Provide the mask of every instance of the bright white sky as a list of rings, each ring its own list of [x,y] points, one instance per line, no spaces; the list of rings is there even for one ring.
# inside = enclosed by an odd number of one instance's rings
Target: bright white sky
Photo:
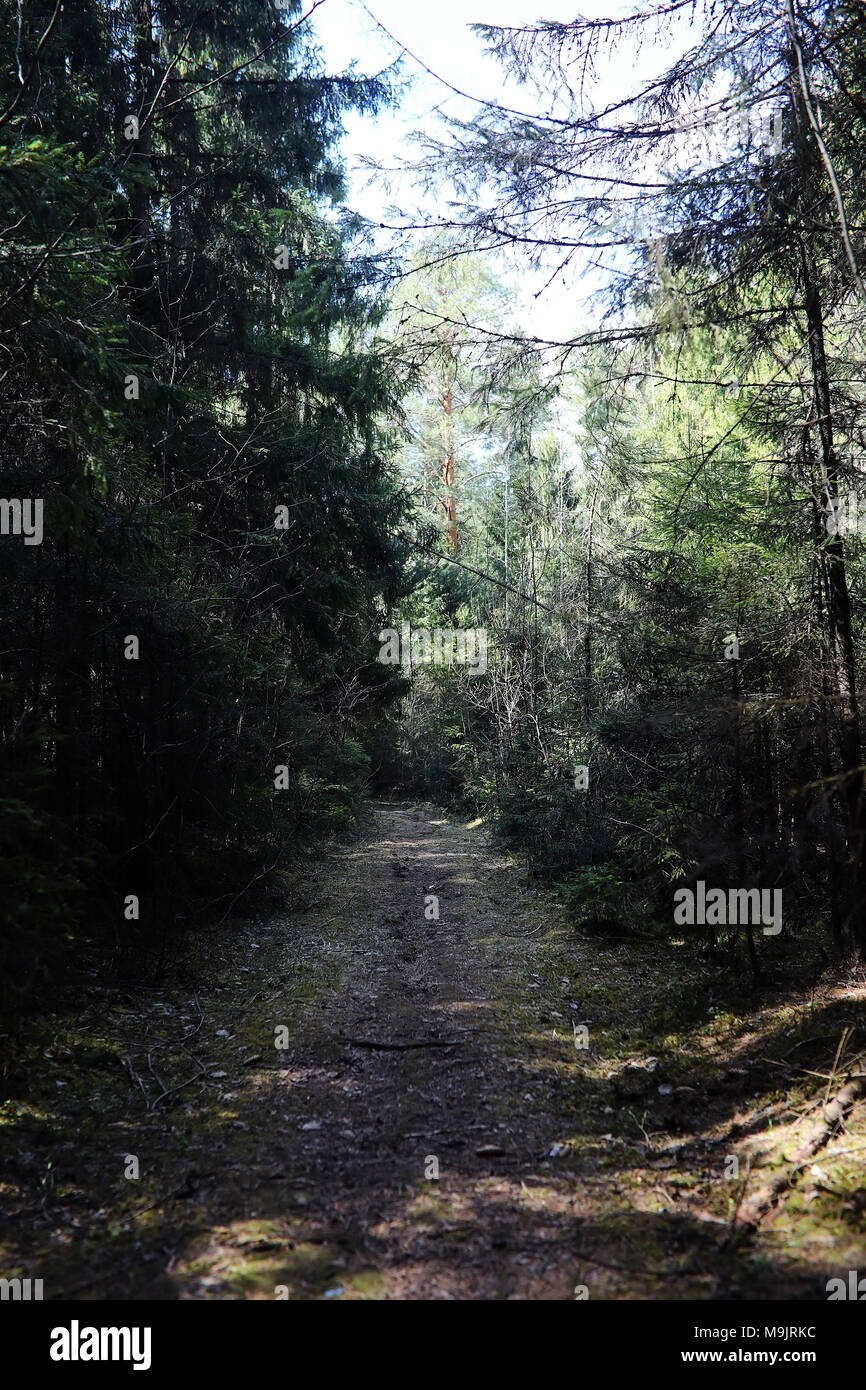
[[[578,12],[585,16],[619,14],[635,8],[621,0],[368,0],[368,9],[361,0],[325,0],[312,19],[328,71],[343,71],[355,62],[360,73],[373,73],[392,63],[403,44],[434,72],[468,94],[531,112],[541,108],[537,92],[506,83],[501,66],[488,55],[482,41],[468,26],[473,22],[523,26],[540,18],[570,22]],[[375,118],[349,116],[343,151],[350,175],[350,205],[372,220],[381,221],[386,207],[406,197],[406,187],[389,192],[357,166],[357,157],[364,154],[388,165],[410,152],[409,137],[414,131],[441,132],[439,112],[462,117],[477,109],[432,79],[408,55],[404,61],[404,75],[414,80],[398,111]],[[537,300],[528,292],[522,316],[524,328],[544,336],[565,337],[592,313],[584,300],[588,289],[598,287],[596,276],[566,295],[560,282]],[[628,94],[644,73],[666,66],[671,56],[669,46],[664,54],[646,52],[635,65],[623,56],[612,62],[598,93],[598,103]],[[544,277],[528,280],[524,274],[523,284],[534,290],[540,288]],[[376,19],[395,37],[397,43],[377,28]]]

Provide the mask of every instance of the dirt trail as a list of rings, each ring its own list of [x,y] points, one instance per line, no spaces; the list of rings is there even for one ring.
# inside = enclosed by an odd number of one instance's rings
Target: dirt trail
[[[765,1022],[757,1054],[754,1019],[726,1020],[709,1008],[706,968],[651,943],[575,940],[552,902],[528,887],[519,863],[494,846],[484,827],[449,818],[428,805],[371,805],[360,835],[313,870],[289,910],[266,922],[236,924],[191,994],[188,983],[142,996],[99,996],[85,1017],[56,1019],[50,1037],[24,1039],[18,1092],[14,1069],[0,1116],[4,1160],[2,1250],[5,1269],[46,1279],[46,1297],[486,1299],[821,1297],[826,1274],[863,1251],[863,1222],[838,1213],[817,1232],[799,1226],[793,1235],[782,1210],[748,1240],[732,1239],[732,1221],[746,1184],[725,1174],[726,1155],[766,1156],[769,1129],[799,1122],[800,1099],[762,1054],[791,1021],[783,1006]],[[822,1001],[833,1027],[852,1005],[862,1014],[862,990]],[[688,1026],[674,1014],[691,988],[697,1000]],[[43,1054],[34,1090],[35,1048]]]

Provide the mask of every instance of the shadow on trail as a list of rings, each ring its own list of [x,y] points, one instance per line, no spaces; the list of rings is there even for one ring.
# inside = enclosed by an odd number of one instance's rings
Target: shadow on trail
[[[843,1027],[863,1025],[863,990],[838,991],[801,1016],[795,986],[762,996],[761,1016],[720,1025],[694,1004],[712,983],[701,962],[632,945],[562,940],[547,903],[518,882],[516,866],[485,839],[426,807],[378,807],[366,836],[322,867],[306,913],[236,930],[237,969],[251,978],[203,992],[197,1038],[174,1055],[154,1034],[150,1068],[169,1094],[153,1109],[120,1068],[121,1051],[80,1028],[72,1047],[58,1018],[40,1063],[32,1057],[22,1100],[4,1105],[1,1132],[6,1213],[0,1231],[5,1272],[44,1279],[46,1298],[245,1298],[572,1299],[584,1289],[590,1298],[817,1299],[863,1247],[863,1209],[837,1193],[832,1240],[781,1241],[769,1231],[733,1235],[732,1220],[749,1179],[726,1177],[726,1162],[808,1111]],[[190,1007],[184,995],[163,999],[163,1033],[179,1035]],[[676,1022],[676,999],[691,999],[689,1023]],[[274,1029],[284,1023],[290,1036],[284,1051],[274,1049]],[[589,1047],[574,1047],[575,1022],[588,1026]],[[141,1178],[126,1181],[123,1162],[137,1155]],[[431,892],[442,906],[435,923],[423,914]],[[67,1085],[58,1071],[57,1051],[69,1053]],[[109,1040],[122,1026],[114,1016],[103,1025]],[[187,1084],[200,1062],[207,1074]]]

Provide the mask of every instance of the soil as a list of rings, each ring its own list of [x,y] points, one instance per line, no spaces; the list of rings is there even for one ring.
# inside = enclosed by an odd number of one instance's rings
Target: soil
[[[44,1298],[215,1299],[824,1299],[828,1279],[866,1267],[866,1106],[857,1103],[805,1169],[790,1162],[804,1130],[861,1064],[866,1026],[863,977],[777,970],[774,983],[744,999],[692,941],[582,935],[552,898],[529,884],[522,863],[495,842],[484,825],[422,803],[370,803],[354,841],[333,848],[288,891],[278,913],[224,924],[207,944],[208,955],[160,986],[118,985],[93,972],[86,1004],[32,1021],[8,1039],[0,1115],[0,1274],[44,1279]],[[745,1226],[738,1220],[754,1190],[786,1169],[791,1179],[773,1206]]]

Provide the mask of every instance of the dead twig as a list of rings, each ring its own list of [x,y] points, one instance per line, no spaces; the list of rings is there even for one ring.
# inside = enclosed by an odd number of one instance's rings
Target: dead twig
[[[202,1068],[198,1073],[177,1085],[166,1090],[153,1101],[153,1104],[149,1108],[154,1111],[156,1106],[163,1100],[169,1096],[174,1094],[203,1077],[207,1076],[207,1068]]]
[[[787,1189],[794,1185],[805,1167],[843,1123],[847,1115],[864,1093],[864,1078],[858,1075],[847,1082],[829,1104],[822,1105],[822,1119],[807,1136],[793,1155],[789,1166],[768,1184],[754,1193],[744,1205],[737,1222],[739,1228],[754,1229]]]
[[[123,1057],[122,1063],[128,1074],[133,1085],[138,1084],[145,1099],[146,1105],[150,1109],[150,1099],[141,1078],[132,1066],[131,1058]]]

